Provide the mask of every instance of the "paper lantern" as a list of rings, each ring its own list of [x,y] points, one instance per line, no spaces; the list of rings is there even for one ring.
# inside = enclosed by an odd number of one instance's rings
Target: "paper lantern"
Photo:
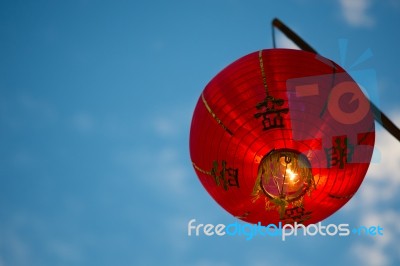
[[[239,59],[227,67],[211,80],[202,93],[194,111],[190,133],[190,154],[194,169],[203,186],[219,205],[234,216],[250,223],[275,224],[281,222],[285,224],[302,223],[306,225],[323,220],[338,210],[354,195],[361,184],[367,171],[372,155],[375,138],[374,118],[369,106],[369,102],[356,82],[338,65],[330,60],[309,52],[286,49],[270,49],[252,53]]]

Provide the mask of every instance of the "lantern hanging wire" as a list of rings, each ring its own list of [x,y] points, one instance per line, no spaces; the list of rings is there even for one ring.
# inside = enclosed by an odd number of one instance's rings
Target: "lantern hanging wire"
[[[273,47],[276,48],[275,35],[275,28],[279,29],[284,35],[292,41],[302,50],[317,54],[319,53],[297,34],[287,26],[283,22],[277,18],[274,18],[271,23],[272,29],[272,35]],[[394,137],[400,142],[400,129],[391,121],[389,117],[382,112],[370,99],[368,99],[371,107],[372,112],[374,116],[374,119]]]

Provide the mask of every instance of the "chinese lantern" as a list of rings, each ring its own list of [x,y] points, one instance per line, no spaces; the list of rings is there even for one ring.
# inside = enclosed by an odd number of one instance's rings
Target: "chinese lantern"
[[[367,171],[372,155],[375,138],[374,118],[367,99],[358,85],[340,66],[330,60],[306,51],[283,49],[269,49],[252,53],[239,59],[224,69],[210,81],[201,94],[194,111],[190,133],[190,154],[194,169],[203,186],[219,205],[234,216],[247,222],[269,224],[317,223],[331,215],[339,209],[354,195],[361,184]]]

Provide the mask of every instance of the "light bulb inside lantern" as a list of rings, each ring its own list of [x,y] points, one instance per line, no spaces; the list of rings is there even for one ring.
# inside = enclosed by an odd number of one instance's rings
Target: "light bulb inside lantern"
[[[312,176],[311,170],[311,166],[306,156],[295,151],[289,150],[274,150],[264,157],[260,164],[258,176],[260,183],[262,189],[266,195],[272,198],[278,198],[283,199],[289,202],[297,199],[303,195],[306,192],[310,185]]]
[[[289,179],[288,181],[293,183],[297,182],[299,178],[298,179],[298,174],[289,169],[286,169],[286,173],[287,173]]]

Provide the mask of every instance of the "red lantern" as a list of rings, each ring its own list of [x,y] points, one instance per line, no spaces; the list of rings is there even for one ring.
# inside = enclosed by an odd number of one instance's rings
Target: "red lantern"
[[[356,192],[363,180],[371,160],[375,137],[374,118],[369,106],[369,102],[353,79],[337,64],[327,59],[309,52],[285,49],[271,49],[252,53],[241,58],[227,67],[211,80],[202,93],[194,111],[190,134],[190,152],[193,165],[201,183],[218,204],[234,216],[250,223],[274,224],[301,223],[305,225],[321,221],[340,209]]]

